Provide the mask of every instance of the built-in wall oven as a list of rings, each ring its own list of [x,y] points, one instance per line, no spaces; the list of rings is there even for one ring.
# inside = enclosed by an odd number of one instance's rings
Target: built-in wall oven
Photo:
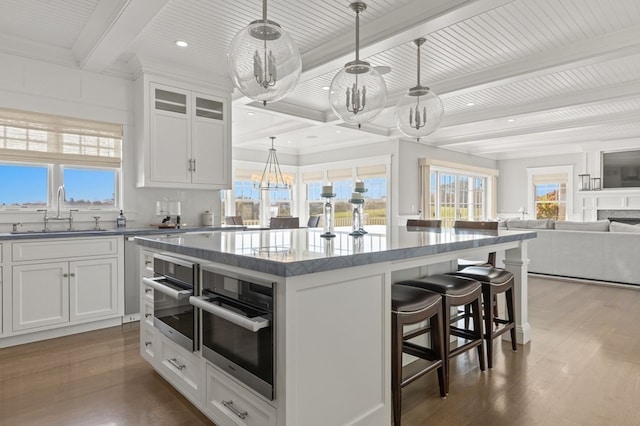
[[[202,340],[201,349],[203,357],[270,400],[274,400],[275,356],[274,325],[274,283],[251,278],[202,265],[202,287],[201,296],[190,298],[192,304],[202,310]]]
[[[189,298],[198,292],[199,265],[184,259],[163,254],[155,254],[153,258],[154,278],[144,278],[142,283],[154,289],[154,326],[164,335],[186,349],[192,352],[198,350],[198,323],[195,309],[189,302]]]

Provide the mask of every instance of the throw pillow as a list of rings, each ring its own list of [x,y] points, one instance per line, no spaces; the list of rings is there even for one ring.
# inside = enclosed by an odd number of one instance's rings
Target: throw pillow
[[[597,220],[599,221],[587,222],[561,221],[557,221],[555,224],[555,229],[558,230],[586,231],[608,232],[610,225],[610,220]]]
[[[610,232],[627,232],[640,233],[640,224],[634,225],[619,222],[613,221],[610,224]]]

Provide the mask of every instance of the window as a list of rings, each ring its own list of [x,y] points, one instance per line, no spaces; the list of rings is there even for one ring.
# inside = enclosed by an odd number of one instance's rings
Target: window
[[[49,168],[45,165],[22,165],[0,164],[0,182],[4,182],[0,187],[0,200],[3,207],[9,206],[29,208],[43,208],[47,206],[48,202],[48,197],[47,193]]]
[[[487,184],[487,176],[482,176],[437,169],[432,168],[430,182],[431,189],[429,198],[431,218],[442,220],[442,227],[452,227],[456,220],[470,220],[475,221],[484,220],[487,216],[487,198],[485,189]]]
[[[543,219],[548,218],[558,220],[566,218],[566,182],[556,182],[554,183],[543,183],[535,185],[535,219]]]
[[[387,197],[387,179],[385,175],[380,177],[372,177],[362,179],[365,187],[367,191],[364,195],[365,202],[364,207],[365,217],[364,221],[365,225],[386,225]]]
[[[567,220],[569,215],[572,210],[573,174],[573,166],[556,166],[552,167],[527,168],[528,180],[528,211],[533,213],[536,219],[541,219],[550,218],[556,220]]]
[[[51,196],[50,191],[61,186],[65,187],[66,198],[60,202],[66,207],[118,209],[118,183],[121,159],[122,125],[86,120],[0,108],[0,176],[4,182],[11,182],[10,188],[0,189],[0,206],[19,206],[23,208],[59,208],[57,198]]]
[[[306,185],[307,193],[306,200],[307,198],[307,210],[309,216],[313,216],[322,215],[323,213],[324,200],[322,199],[321,195],[323,183],[321,182],[311,182]]]
[[[254,187],[252,180],[236,180],[234,183],[235,205],[235,215],[242,217],[244,225],[256,225],[259,223],[260,215],[260,191]]]
[[[115,193],[117,173],[113,170],[105,170],[82,168],[65,167],[63,170],[63,178],[65,189],[65,204],[70,207],[81,208],[97,207],[112,208],[116,207]]]

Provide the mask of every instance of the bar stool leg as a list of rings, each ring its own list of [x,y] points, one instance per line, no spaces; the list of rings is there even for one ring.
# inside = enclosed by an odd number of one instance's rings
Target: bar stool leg
[[[445,384],[446,382],[446,367],[447,363],[443,360],[446,360],[444,346],[445,348],[444,336],[441,334],[443,330],[443,316],[441,312],[430,320],[436,322],[436,329],[432,333],[434,349],[440,356],[443,361],[442,366],[437,371],[440,394],[441,398],[446,398],[447,392],[448,390]]]
[[[481,344],[477,346],[479,365],[481,371],[485,371],[485,360],[483,344],[482,321],[482,305],[480,297],[472,302],[473,320],[474,330],[477,338],[480,338]]]
[[[484,335],[486,342],[487,360],[488,368],[493,369],[493,314],[494,316],[493,302],[494,298],[491,290],[491,286],[483,284],[482,290],[484,303],[483,304],[485,333]]]
[[[514,326],[510,329],[510,333],[512,348],[513,352],[517,351],[516,332],[515,326],[514,309],[514,292],[512,287],[505,292],[506,302],[506,306],[508,318],[510,322],[514,323]]]
[[[402,321],[399,321],[397,315],[392,315],[392,352],[391,356],[392,366],[391,370],[392,399],[393,419],[396,426],[401,424],[401,401],[402,395],[401,391],[402,371],[402,351],[403,329]]]

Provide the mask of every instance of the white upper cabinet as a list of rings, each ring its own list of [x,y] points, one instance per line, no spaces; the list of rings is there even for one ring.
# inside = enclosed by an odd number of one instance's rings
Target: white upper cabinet
[[[176,188],[227,189],[231,184],[230,98],[149,80],[143,75],[138,83],[143,100],[136,115],[138,160],[138,186]]]

